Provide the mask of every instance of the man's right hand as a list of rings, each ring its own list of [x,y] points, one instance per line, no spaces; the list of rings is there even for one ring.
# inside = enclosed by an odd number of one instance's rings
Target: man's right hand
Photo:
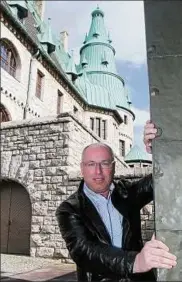
[[[176,256],[170,253],[168,248],[165,244],[160,241],[156,240],[153,235],[151,240],[146,243],[140,253],[136,256],[133,269],[133,273],[141,273],[149,271],[153,268],[157,268],[170,269],[175,266],[176,266],[177,262],[176,261]]]
[[[154,124],[149,120],[148,120],[145,125],[144,127],[143,138],[144,143],[146,147],[146,151],[149,153],[152,153],[152,140],[156,137],[157,129],[156,129]]]

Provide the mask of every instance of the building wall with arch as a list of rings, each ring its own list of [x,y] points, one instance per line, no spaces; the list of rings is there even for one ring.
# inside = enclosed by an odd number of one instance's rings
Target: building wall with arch
[[[77,110],[77,116],[80,116],[81,119],[83,115],[83,109],[77,101],[71,97],[64,87],[60,84],[56,80],[43,65],[41,61],[36,58],[32,58],[30,51],[22,44],[15,34],[10,31],[3,23],[2,25],[1,32],[2,40],[6,41],[12,48],[12,49],[16,55],[17,63],[17,67],[16,76],[14,77],[1,67],[1,83],[2,101],[11,114],[13,120],[22,120],[23,118],[25,105],[28,104],[27,108],[27,118],[34,118],[38,117],[56,115],[57,113],[57,105],[58,89],[63,96],[62,103],[62,111],[68,112],[66,111],[74,112],[74,106]],[[42,94],[41,99],[37,98],[35,94],[36,90],[36,85],[37,73],[38,69],[44,76],[44,82]],[[30,70],[31,57],[32,61],[31,74],[29,74]],[[29,97],[27,101],[28,88],[29,90]]]
[[[17,75],[14,77],[1,67],[1,100],[4,106],[9,112],[13,121],[18,120],[28,119],[46,116],[55,116],[57,113],[57,108],[58,90],[61,94],[61,113],[66,112],[72,113],[85,125],[90,129],[90,118],[92,117],[101,116],[108,121],[107,132],[106,131],[107,139],[102,141],[111,145],[113,149],[122,160],[124,156],[120,153],[119,141],[120,139],[124,142],[126,155],[129,150],[133,139],[133,123],[131,115],[127,112],[128,118],[128,124],[121,124],[117,123],[116,118],[113,113],[113,112],[106,109],[99,110],[89,105],[89,110],[86,110],[87,106],[79,96],[70,92],[66,84],[57,80],[53,74],[52,69],[45,66],[45,63],[40,54],[35,52],[36,56],[33,57],[31,46],[26,41],[26,37],[21,34],[12,24],[7,18],[2,18],[1,27],[1,32],[2,40],[9,42],[17,57]],[[43,89],[40,100],[35,94],[36,90],[37,74],[38,69],[44,76],[43,81]],[[118,114],[124,117],[124,111]],[[31,75],[30,72],[30,63],[31,65]]]
[[[9,43],[9,44],[15,52],[16,56],[17,64],[17,71],[15,77],[11,75],[5,70],[1,67],[1,93],[2,91],[1,97],[1,101],[11,114],[13,120],[19,120],[23,118],[24,106],[26,102],[26,97],[28,81],[29,71],[29,63],[31,56],[29,52],[16,37],[5,25],[1,25],[1,40],[4,40]]]
[[[101,139],[88,128],[80,123],[73,115],[67,114],[54,119],[46,118],[32,119],[27,121],[13,122],[7,122],[2,124],[1,135],[1,178],[10,181],[14,181],[20,183],[27,191],[30,197],[32,208],[32,219],[30,239],[30,256],[51,257],[61,258],[64,261],[70,261],[65,244],[61,236],[55,215],[56,210],[60,203],[64,200],[71,194],[76,191],[77,187],[74,183],[73,179],[80,177],[80,159],[83,148],[91,143],[101,142]],[[125,173],[126,165],[116,155],[116,173]],[[80,141],[80,132],[83,138]]]

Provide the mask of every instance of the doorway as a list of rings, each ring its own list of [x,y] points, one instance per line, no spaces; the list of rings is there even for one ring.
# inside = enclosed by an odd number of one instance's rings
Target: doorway
[[[30,255],[30,244],[31,222],[31,216],[32,212],[31,208],[31,204],[28,192],[26,190],[23,186],[15,182],[7,181],[1,181],[0,184],[1,215],[1,253],[17,254]]]

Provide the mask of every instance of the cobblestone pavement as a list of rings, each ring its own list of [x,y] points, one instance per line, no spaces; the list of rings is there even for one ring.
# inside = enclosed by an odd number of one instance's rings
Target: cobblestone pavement
[[[74,264],[62,264],[59,260],[55,260],[40,258],[34,258],[26,256],[22,256],[5,254],[1,254],[1,282],[8,282],[10,281],[15,282],[28,282],[32,281],[43,282],[51,281],[50,282],[68,282],[76,281],[76,271],[75,273],[76,268]]]

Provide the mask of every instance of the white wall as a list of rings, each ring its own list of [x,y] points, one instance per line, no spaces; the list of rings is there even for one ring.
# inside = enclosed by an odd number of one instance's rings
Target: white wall
[[[125,156],[130,151],[130,147],[133,143],[133,118],[132,114],[127,111],[123,110],[119,110],[119,112],[124,122],[124,115],[128,116],[127,117],[127,124],[126,124],[123,122],[119,127],[119,139],[124,141],[125,143]]]
[[[103,114],[89,111],[84,111],[77,101],[65,90],[38,60],[34,58],[32,62],[28,106],[31,110],[27,112],[27,119],[46,116],[57,116],[57,102],[58,88],[63,95],[63,99],[62,112],[73,112],[74,105],[78,110],[75,116],[90,129],[90,117],[96,118],[96,117],[107,120],[107,139],[102,141],[113,147],[114,153],[121,157],[119,150],[119,139],[125,141],[125,152],[128,153],[132,144],[133,136],[133,117],[129,112],[122,110],[118,111],[123,119],[126,114],[128,118],[128,123],[119,125],[113,117],[107,114]],[[3,94],[1,98],[1,102],[7,109],[10,113],[12,120],[19,120],[23,119],[23,113],[27,98],[29,73],[31,54],[8,28],[3,24],[1,24],[1,30],[2,38],[5,38],[12,42],[18,53],[20,64],[17,78],[15,78],[3,69],[1,73],[1,87],[3,87]],[[36,90],[37,70],[41,71],[44,75],[43,82],[43,89],[41,99],[37,98],[35,94]]]
[[[58,88],[63,95],[63,106],[62,108],[63,112],[72,111],[74,106],[78,109],[77,116],[83,118],[83,109],[67,92],[43,66],[37,59],[33,59],[32,64],[30,81],[29,98],[28,104],[29,104],[30,111],[27,112],[27,118],[34,118],[38,116],[49,116],[57,114],[57,94]],[[3,24],[1,24],[1,37],[9,40],[14,46],[19,56],[20,60],[20,68],[18,71],[18,76],[15,78],[2,68],[1,77],[1,86],[3,89],[3,91],[7,91],[8,95],[2,95],[1,102],[7,109],[10,113],[12,120],[16,120],[23,119],[23,110],[22,106],[17,105],[19,104],[25,106],[27,97],[28,86],[29,72],[30,65],[31,55],[27,49],[23,45],[9,29]],[[42,95],[41,99],[37,98],[35,94],[36,90],[37,70],[40,70],[44,75],[44,79]],[[10,92],[14,98],[15,96],[17,104],[9,95]],[[37,114],[35,117],[35,112]]]

